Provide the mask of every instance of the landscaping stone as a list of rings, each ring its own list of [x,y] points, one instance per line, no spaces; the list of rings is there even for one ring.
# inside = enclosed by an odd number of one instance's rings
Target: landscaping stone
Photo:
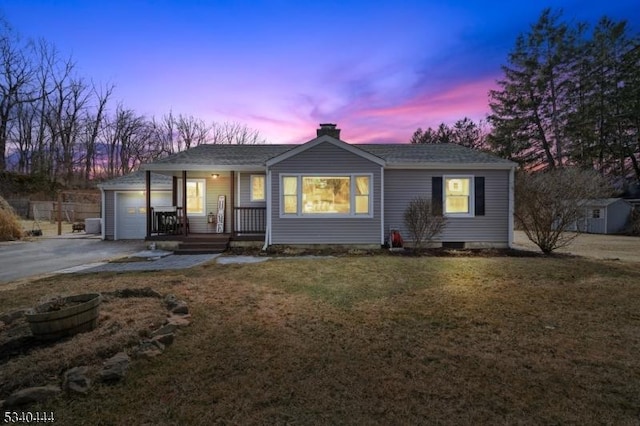
[[[119,352],[105,362],[103,368],[99,374],[100,379],[104,382],[112,382],[121,380],[125,375],[129,365],[130,359],[128,355],[124,352]]]
[[[155,357],[163,353],[165,347],[164,344],[157,340],[142,340],[140,344],[133,349],[133,357],[141,359],[150,359]]]
[[[63,383],[62,387],[66,392],[71,391],[79,393],[85,394],[89,391],[91,384],[91,380],[87,376],[90,367],[84,366],[76,367],[66,371],[63,376]]]
[[[189,326],[191,322],[189,318],[192,317],[189,315],[170,315],[167,320],[167,325],[170,325],[176,327],[180,327]]]
[[[164,300],[166,305],[168,309],[172,309],[176,307],[178,305],[178,301],[177,297],[173,294],[167,294],[167,295]]]
[[[173,324],[168,323],[156,330],[151,333],[151,337],[173,333],[174,333],[178,326],[179,325]]]
[[[6,325],[9,325],[14,321],[20,318],[24,317],[24,315],[27,309],[18,309],[20,310],[15,310],[10,312],[1,314],[0,317],[0,322],[2,322]]]
[[[164,334],[155,336],[150,340],[155,341],[157,341],[161,343],[166,346],[171,345],[175,339],[175,335],[172,333],[167,333],[169,334]]]
[[[183,301],[179,301],[175,307],[171,309],[171,312],[175,314],[188,314],[189,312],[188,305]]]
[[[122,289],[107,293],[115,297],[123,298],[138,297],[143,297],[162,298],[162,295],[158,292],[149,287],[142,288],[128,288]]]
[[[17,391],[13,393],[4,401],[3,408],[6,408],[23,406],[34,403],[39,403],[44,402],[49,399],[56,396],[61,393],[60,387],[52,385],[28,388]]]

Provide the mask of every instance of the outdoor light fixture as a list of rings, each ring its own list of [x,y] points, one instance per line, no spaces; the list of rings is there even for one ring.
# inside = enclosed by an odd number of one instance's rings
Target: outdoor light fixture
[[[211,176],[213,179],[217,179],[219,176],[219,174],[215,173],[213,174],[211,174]]]

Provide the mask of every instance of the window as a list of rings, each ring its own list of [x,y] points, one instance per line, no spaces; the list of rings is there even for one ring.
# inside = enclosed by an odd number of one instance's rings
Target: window
[[[444,214],[461,215],[472,215],[471,196],[471,177],[445,177],[444,182],[445,205]]]
[[[266,197],[265,196],[265,175],[251,175],[251,188],[250,201],[265,201]]]
[[[286,215],[301,215],[305,216],[318,215],[352,216],[357,215],[369,216],[371,212],[371,176],[363,175],[307,175],[282,176],[282,212]]]
[[[205,179],[187,179],[186,189],[187,191],[187,215],[200,216],[205,216]],[[178,206],[182,206],[182,180],[178,179]]]
[[[297,214],[297,177],[285,176],[287,177],[283,177],[283,212],[286,214]]]
[[[601,213],[600,209],[593,209],[592,214],[592,218],[595,219],[599,219],[601,217]]]
[[[355,214],[369,214],[370,204],[370,180],[368,176],[357,176],[355,179],[355,188],[356,192],[355,197]]]

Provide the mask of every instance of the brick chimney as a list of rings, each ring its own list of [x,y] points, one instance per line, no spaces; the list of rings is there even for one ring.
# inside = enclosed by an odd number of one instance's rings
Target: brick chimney
[[[333,137],[337,139],[340,139],[340,129],[338,129],[336,124],[330,123],[321,123],[319,129],[317,129],[317,137],[319,137],[323,135],[327,135]]]

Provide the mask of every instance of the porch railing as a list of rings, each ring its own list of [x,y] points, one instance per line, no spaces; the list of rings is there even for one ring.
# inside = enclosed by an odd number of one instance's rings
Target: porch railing
[[[183,213],[182,207],[168,206],[170,207],[151,207],[152,217],[152,233],[156,234],[175,235],[183,234],[183,228],[186,224],[188,234],[189,230],[189,225],[188,218]]]
[[[234,228],[233,232],[237,234],[262,234],[266,232],[266,207],[234,207],[234,216],[235,214]]]

